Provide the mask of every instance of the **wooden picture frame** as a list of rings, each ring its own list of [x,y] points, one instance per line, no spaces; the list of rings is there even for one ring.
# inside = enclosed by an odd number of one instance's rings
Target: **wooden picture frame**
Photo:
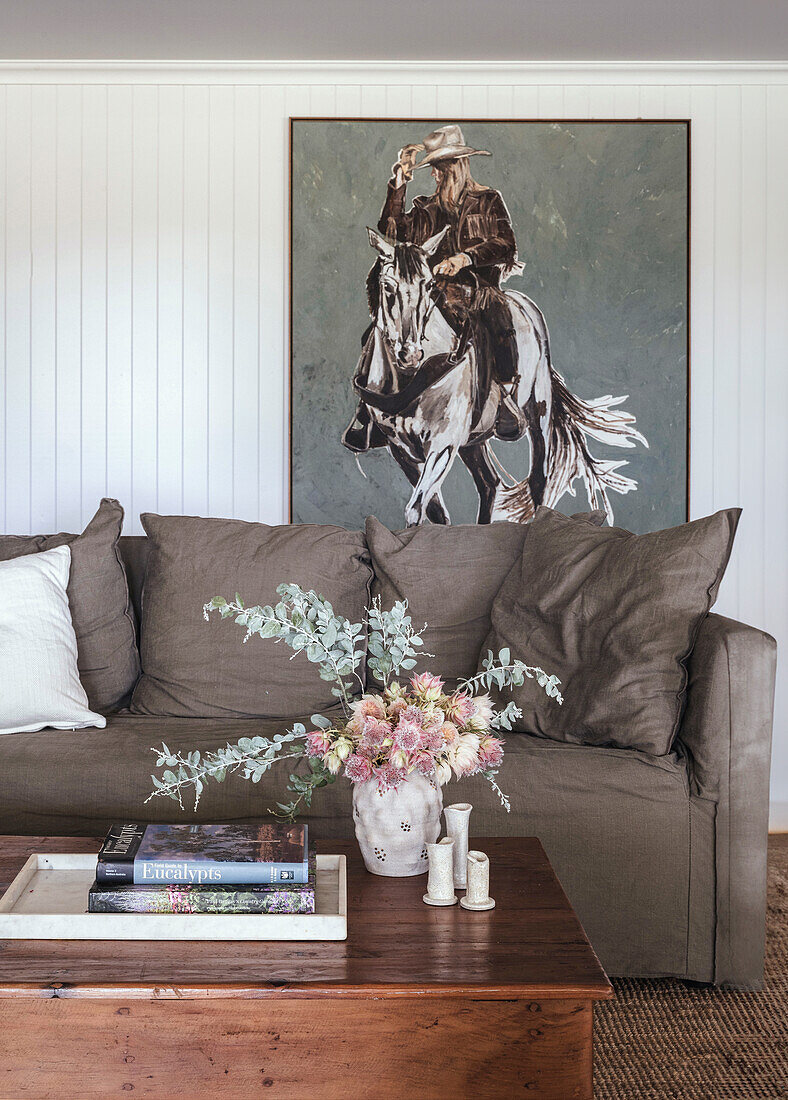
[[[690,449],[690,234],[691,227],[690,182],[691,125],[689,119],[459,119],[456,124],[472,133],[483,127],[534,126],[561,131],[583,127],[658,127],[679,129],[673,138],[683,149],[685,170],[679,184],[684,198],[675,200],[674,214],[683,218],[683,259],[680,278],[684,317],[681,323],[684,367],[674,375],[680,382],[682,393],[676,419],[681,421],[671,443],[683,452],[680,485],[681,500],[677,501],[679,483],[674,473],[670,515],[646,516],[646,522],[619,521],[635,530],[653,529],[689,519]],[[440,124],[438,120],[426,118],[344,117],[337,118],[294,116],[289,119],[289,210],[288,441],[288,515],[290,522],[335,522],[345,526],[363,526],[363,514],[350,515],[346,501],[343,507],[324,509],[322,514],[305,514],[297,498],[299,492],[294,472],[297,459],[295,441],[294,420],[299,411],[299,395],[296,384],[300,364],[296,362],[296,308],[294,290],[299,277],[299,266],[296,254],[296,229],[300,214],[294,158],[297,151],[298,131],[303,125],[391,127],[414,134]],[[386,171],[385,157],[381,159],[379,192],[371,198],[370,211],[380,206]],[[563,501],[568,510],[582,510],[585,503],[582,487],[578,486],[577,499]],[[396,517],[379,517],[394,527],[405,527],[405,515],[397,522]],[[349,390],[354,366],[350,363],[345,374]],[[606,451],[604,457],[611,460],[618,457]],[[372,223],[374,212],[364,220]],[[377,513],[375,506],[363,510]],[[459,522],[473,522],[464,516]]]

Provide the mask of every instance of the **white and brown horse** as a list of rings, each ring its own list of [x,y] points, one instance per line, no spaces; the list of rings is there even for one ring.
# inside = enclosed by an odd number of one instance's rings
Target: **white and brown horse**
[[[394,243],[369,228],[369,240],[380,256],[376,317],[357,369],[354,388],[370,409],[377,430],[413,487],[405,511],[407,525],[450,522],[441,494],[442,483],[458,455],[471,473],[479,495],[478,523],[488,523],[495,519],[527,521],[539,504],[554,506],[566,492],[574,495],[573,482],[578,476],[584,480],[591,508],[603,507],[610,523],[613,518],[608,492],[626,493],[636,488],[636,482],[618,472],[625,462],[594,459],[588,451],[587,438],[628,449],[647,440],[634,428],[635,417],[617,408],[626,398],[607,396],[586,402],[572,395],[551,363],[549,337],[543,314],[531,300],[519,292],[505,291],[517,340],[519,381],[516,399],[525,414],[531,450],[530,472],[520,483],[509,476],[491,449],[500,395],[496,382],[483,395],[477,392],[480,376],[473,342],[460,339],[440,311],[440,295],[428,262],[446,233],[445,229],[420,245]]]

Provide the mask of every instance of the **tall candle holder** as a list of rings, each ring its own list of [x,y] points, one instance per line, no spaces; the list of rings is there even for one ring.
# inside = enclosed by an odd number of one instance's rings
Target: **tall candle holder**
[[[457,803],[444,808],[447,833],[454,841],[454,887],[465,888],[467,881],[467,863],[469,827],[469,821],[472,805],[468,803]]]

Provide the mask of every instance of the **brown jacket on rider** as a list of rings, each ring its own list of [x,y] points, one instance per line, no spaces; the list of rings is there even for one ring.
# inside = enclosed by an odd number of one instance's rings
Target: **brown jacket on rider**
[[[452,214],[441,205],[436,195],[415,197],[410,211],[405,211],[406,189],[404,184],[398,188],[391,179],[378,225],[379,231],[392,239],[420,244],[448,225],[449,230],[432,259],[433,266],[452,255],[463,252],[471,258],[472,266],[464,269],[454,278],[455,282],[476,283],[470,272],[474,273],[482,286],[499,288],[503,276],[511,271],[517,261],[517,249],[510,217],[503,199],[497,190],[478,186],[466,190],[459,202],[456,214]]]

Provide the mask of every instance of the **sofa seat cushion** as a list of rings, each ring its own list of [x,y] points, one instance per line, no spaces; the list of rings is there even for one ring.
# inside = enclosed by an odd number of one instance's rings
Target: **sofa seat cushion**
[[[0,833],[100,836],[115,821],[203,821],[217,823],[266,817],[269,805],[282,800],[292,761],[277,766],[275,779],[270,773],[257,785],[230,776],[223,784],[207,783],[200,799],[199,814],[192,813],[193,801],[185,799],[182,811],[174,801],[160,797],[144,804],[153,787],[150,775],[155,772],[156,750],[164,740],[172,751],[199,749],[203,751],[219,748],[242,737],[275,736],[299,721],[311,728],[309,714],[284,721],[277,719],[191,719],[132,715],[127,711],[109,715],[105,730],[64,732],[46,729],[37,733],[0,737],[0,772],[4,777],[0,799]],[[323,711],[328,718],[341,716],[337,707]],[[46,761],[57,762],[49,768]]]
[[[510,733],[499,783],[511,799],[511,813],[506,815],[492,789],[480,776],[444,787],[444,803],[472,802],[471,835],[531,835],[539,837],[602,962],[609,973],[648,976],[671,974],[701,981],[713,979],[714,907],[714,803],[690,795],[686,760],[679,751],[657,758],[635,751],[566,744]],[[106,730],[68,733],[50,731],[0,738],[0,771],[5,779],[0,796],[0,833],[101,836],[115,820],[228,822],[261,819],[282,796],[290,770],[289,761],[275,767],[256,785],[235,777],[205,786],[197,814],[163,798],[146,804],[155,757],[150,749],[165,741],[172,750],[213,749],[243,736],[272,735],[283,728],[276,720],[233,720],[144,717],[120,714],[109,717]],[[315,793],[312,810],[304,817],[319,838],[352,838],[351,784],[343,779]],[[495,897],[495,883],[507,868],[491,867],[491,892]],[[57,769],[41,765],[49,758],[57,761]]]
[[[336,612],[354,623],[363,621],[372,575],[363,534],[328,525],[271,526],[234,520],[143,514],[142,521],[151,543],[145,574],[142,601],[141,653],[143,674],[133,694],[131,709],[139,714],[202,718],[289,718],[322,710],[335,702],[331,687],[302,654],[296,656],[284,642],[254,637],[245,646],[243,628],[214,614],[206,623],[202,606],[216,596],[232,601],[237,592],[247,606],[278,604],[277,586],[289,581],[315,591],[331,602]]]

